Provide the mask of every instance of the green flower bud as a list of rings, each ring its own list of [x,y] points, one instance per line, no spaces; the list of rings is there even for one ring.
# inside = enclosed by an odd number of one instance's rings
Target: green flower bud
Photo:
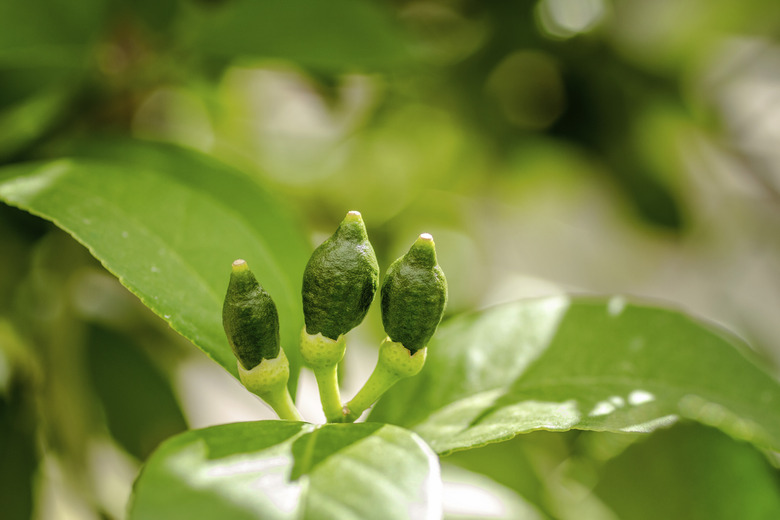
[[[430,234],[422,233],[406,254],[397,260],[389,267],[381,289],[381,307],[383,324],[386,332],[392,341],[400,343],[413,353],[425,347],[435,332],[442,317],[447,300],[447,283],[443,272],[437,263],[434,240]]]
[[[350,211],[341,223],[335,233],[314,251],[305,269],[302,288],[303,306],[306,332],[311,335],[321,334],[325,337],[335,340],[362,322],[373,299],[378,286],[378,265],[374,251],[368,239],[366,230],[359,211]]]
[[[261,286],[244,260],[239,259],[233,262],[229,285],[223,307],[223,325],[229,343],[234,354],[245,369],[250,370],[260,364],[263,359],[276,359],[280,352],[280,344],[279,321],[276,307],[271,297]]]

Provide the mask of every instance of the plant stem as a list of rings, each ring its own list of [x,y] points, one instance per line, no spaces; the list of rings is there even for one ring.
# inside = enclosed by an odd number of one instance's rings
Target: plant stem
[[[343,411],[338,383],[337,373],[338,365],[344,355],[346,347],[345,337],[341,334],[336,340],[325,337],[320,333],[309,334],[304,326],[301,332],[300,353],[304,364],[314,372],[317,382],[321,401],[324,413],[328,422],[343,422]]]
[[[320,398],[325,416],[328,422],[343,422],[343,411],[338,382],[337,370],[338,364],[333,366],[320,368],[314,370],[314,374],[317,381]]]
[[[378,360],[374,370],[365,384],[350,402],[345,405],[343,413],[345,422],[353,422],[358,419],[363,412],[375,402],[392,386],[401,379],[416,375],[423,368],[427,353],[427,349],[423,348],[413,353],[400,343],[393,342],[387,337],[380,346]]]
[[[369,378],[364,385],[354,397],[344,407],[344,420],[347,422],[353,422],[359,418],[365,410],[375,402],[393,385],[401,378],[396,374],[390,372],[383,364],[378,363]]]
[[[245,387],[264,401],[274,410],[281,419],[295,421],[304,421],[292,400],[287,387],[287,383],[289,379],[289,364],[283,349],[276,358],[263,360],[256,366],[248,370],[244,368],[240,361],[236,361],[240,380]]]
[[[272,407],[281,420],[300,421],[304,420],[299,411],[293,402],[287,387],[286,386],[278,391],[270,392],[264,395],[260,396],[268,405]]]

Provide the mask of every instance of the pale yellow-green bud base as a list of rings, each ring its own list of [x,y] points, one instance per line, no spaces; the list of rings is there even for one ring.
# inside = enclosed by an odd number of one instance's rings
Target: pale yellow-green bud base
[[[369,407],[375,402],[392,386],[401,379],[414,376],[420,372],[424,365],[427,354],[427,348],[420,349],[413,354],[401,344],[386,338],[380,346],[379,355],[376,367],[366,383],[352,400],[344,406],[343,413],[345,422],[354,422]]]
[[[413,354],[405,347],[400,343],[394,342],[387,338],[380,344],[378,364],[384,365],[388,371],[397,375],[398,379],[410,377],[418,374],[424,366],[427,354],[427,348],[422,348]]]
[[[314,335],[308,334],[304,325],[301,334],[300,351],[304,364],[314,372],[318,385],[319,392],[324,414],[329,422],[341,422],[343,418],[337,371],[339,362],[343,359],[346,347],[345,336],[341,335],[335,340],[325,337],[320,333]]]
[[[279,357],[272,359],[264,359],[261,363],[249,370],[244,369],[240,362],[237,363],[239,378],[246,388],[255,394],[272,407],[281,419],[297,421],[303,420],[292,400],[286,385],[289,379],[289,363],[283,350],[280,349]]]
[[[304,326],[301,333],[300,352],[305,366],[313,370],[327,368],[335,366],[342,360],[345,353],[346,343],[344,335],[340,335],[337,340],[333,340],[324,336],[320,333],[313,335],[307,333]]]

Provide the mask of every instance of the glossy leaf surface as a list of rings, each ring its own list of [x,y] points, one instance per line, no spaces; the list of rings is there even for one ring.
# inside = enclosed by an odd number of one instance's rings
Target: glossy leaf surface
[[[381,400],[370,418],[412,427],[440,453],[473,447],[510,438],[519,433],[540,430],[564,431],[571,429],[622,432],[647,432],[673,423],[682,416],[717,427],[738,438],[777,450],[780,446],[780,418],[776,412],[780,399],[780,384],[743,356],[745,346],[737,339],[716,328],[672,310],[630,304],[618,297],[608,300],[575,300],[559,298],[514,303],[456,318],[442,326],[429,346],[428,359],[421,375],[401,383]]]
[[[10,166],[0,171],[0,200],[52,221],[77,239],[150,308],[229,371],[236,375],[236,362],[225,338],[221,320],[221,309],[233,260],[244,257],[277,304],[287,353],[293,367],[297,366],[297,336],[302,325],[299,290],[301,273],[310,249],[289,212],[256,184],[233,169],[198,154],[169,146],[106,143],[89,153],[92,157]]]
[[[130,514],[130,520],[211,518],[252,519],[256,518],[359,519],[367,518],[406,519],[441,518],[440,474],[437,457],[421,439],[409,431],[394,426],[368,423],[358,424],[331,424],[317,427],[304,423],[275,421],[230,424],[187,432],[168,441],[150,458],[136,483]]]

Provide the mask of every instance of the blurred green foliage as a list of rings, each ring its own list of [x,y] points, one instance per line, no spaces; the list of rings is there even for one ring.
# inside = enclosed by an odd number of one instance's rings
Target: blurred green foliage
[[[780,161],[777,155],[780,79],[780,4],[775,0],[382,0],[79,0],[7,0],[0,3],[0,161],[4,165],[72,156],[107,159],[139,168],[140,156],[175,162],[181,183],[198,164],[157,154],[143,142],[165,142],[201,151],[242,170],[302,223],[300,231],[317,244],[351,208],[362,211],[383,270],[424,230],[433,233],[451,287],[450,314],[516,297],[568,291],[630,292],[673,301],[726,324],[751,340],[771,371],[780,361],[780,327],[776,319],[780,290]],[[3,205],[0,212],[0,495],[4,518],[122,517],[123,497],[102,489],[107,465],[94,462],[99,442],[108,442],[129,461],[130,475],[161,441],[188,426],[176,372],[194,351],[128,293],[76,241],[40,219]],[[742,518],[758,518],[777,507],[777,471],[760,452],[712,432],[682,426],[626,448],[576,453],[586,436],[534,433],[529,438],[452,457],[460,464],[514,489],[552,518],[599,517],[606,508],[623,518],[695,518],[677,508],[738,493]],[[723,470],[749,474],[753,488],[710,476]],[[665,511],[652,494],[676,492]],[[365,328],[381,331],[378,314],[372,310]],[[636,469],[657,459],[663,471]],[[595,503],[571,500],[572,490]],[[649,500],[660,509],[641,509]]]

